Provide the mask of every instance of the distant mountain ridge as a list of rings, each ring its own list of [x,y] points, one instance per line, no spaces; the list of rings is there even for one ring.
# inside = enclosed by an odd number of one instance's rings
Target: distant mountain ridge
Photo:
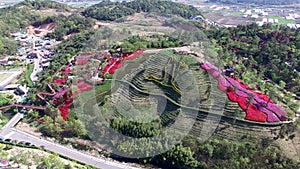
[[[229,3],[232,4],[241,3],[250,4],[267,5],[282,5],[299,4],[300,2],[300,0],[208,0],[211,2]]]
[[[100,20],[112,21],[121,18],[121,17],[131,15],[135,13],[144,12],[154,12],[166,14],[170,14],[178,16],[185,18],[189,18],[193,16],[201,15],[201,11],[192,6],[174,2],[161,0],[136,0],[128,2],[114,2],[107,0],[101,2],[86,9],[83,13],[84,16],[94,18]]]

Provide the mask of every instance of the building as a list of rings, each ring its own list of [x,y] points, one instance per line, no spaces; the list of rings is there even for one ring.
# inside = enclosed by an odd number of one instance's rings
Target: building
[[[233,77],[234,76],[235,68],[231,66],[225,66],[223,72],[225,75],[226,76]]]
[[[259,16],[256,14],[254,14],[250,17],[253,18],[257,19]]]
[[[274,19],[270,18],[268,19],[268,23],[274,23]]]
[[[7,65],[8,61],[8,59],[2,59],[4,60],[0,60],[0,65]]]
[[[252,14],[251,10],[247,10],[245,13],[245,15],[251,15]]]
[[[32,53],[34,52],[30,53],[27,55],[27,58],[30,59],[38,58],[37,53]]]
[[[267,23],[268,22],[268,18],[263,18],[262,22],[265,23]]]

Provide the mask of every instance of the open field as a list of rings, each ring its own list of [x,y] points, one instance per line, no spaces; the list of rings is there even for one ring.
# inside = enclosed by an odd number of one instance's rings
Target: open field
[[[14,70],[16,71],[0,71],[0,86],[5,86],[9,84],[16,79],[18,79],[16,78],[24,72],[19,70]]]
[[[1,82],[7,79],[15,73],[11,73],[7,72],[8,73],[3,72],[5,73],[0,73],[0,82]]]
[[[60,168],[64,168],[65,166],[69,166],[73,168],[87,168],[87,166],[84,166],[74,161],[71,161],[67,159],[63,158],[59,156],[42,150],[30,148],[21,147],[15,146],[11,146],[11,148],[4,148],[9,146],[5,144],[0,144],[1,152],[1,158],[3,159],[7,159],[8,161],[8,167],[11,168],[26,168],[31,169],[36,168],[43,162],[48,164],[46,165],[51,165],[55,164],[56,167]]]
[[[30,77],[30,76],[33,71],[34,67],[35,66],[31,64],[30,66],[29,64],[29,69],[26,71],[25,76],[26,81],[28,85],[29,86],[33,86],[33,83]]]
[[[281,24],[295,24],[297,23],[293,20],[287,20],[282,17],[278,16],[271,16],[268,18],[274,19],[278,19],[278,23]]]

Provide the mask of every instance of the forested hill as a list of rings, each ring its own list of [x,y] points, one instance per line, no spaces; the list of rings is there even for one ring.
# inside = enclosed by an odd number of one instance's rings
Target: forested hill
[[[3,55],[10,55],[14,54],[17,50],[17,44],[11,40],[9,39],[10,33],[15,32],[13,31],[18,31],[22,28],[24,28],[29,25],[37,21],[41,21],[46,19],[49,15],[47,14],[36,11],[34,10],[43,9],[58,9],[62,11],[64,10],[68,10],[70,8],[68,7],[60,4],[56,2],[48,1],[38,1],[26,0],[22,2],[13,6],[5,8],[1,8],[0,13],[0,56]]]
[[[215,2],[228,3],[232,4],[241,3],[250,4],[267,5],[284,5],[295,4],[300,3],[300,0],[210,0],[210,2]]]
[[[68,5],[64,4],[49,0],[24,0],[16,5],[15,7],[28,6],[26,7],[32,8],[37,10],[46,9],[57,9],[65,11],[69,11],[70,9],[70,7]]]
[[[13,55],[17,50],[17,44],[9,39],[11,33],[15,31],[19,31],[20,29],[24,30],[27,26],[32,25],[39,26],[39,25],[51,22],[56,22],[58,26],[56,30],[51,34],[51,37],[60,40],[66,35],[81,32],[79,31],[91,29],[95,22],[78,14],[73,14],[68,16],[62,15],[58,15],[52,12],[52,11],[68,12],[71,8],[63,4],[57,2],[51,1],[46,1],[36,0],[34,1],[30,0],[26,0],[11,7],[3,8],[0,11],[0,55]],[[51,12],[44,12],[48,10],[50,8]]]
[[[125,16],[133,14],[137,12],[154,12],[167,14],[171,14],[183,17],[184,18],[189,18],[196,15],[201,15],[201,12],[196,8],[192,6],[187,5],[173,2],[169,1],[159,0],[136,0],[129,2],[112,2],[108,0],[106,0],[101,2],[86,9],[83,13],[84,16],[91,17],[100,20],[105,20],[112,21],[122,17]]]

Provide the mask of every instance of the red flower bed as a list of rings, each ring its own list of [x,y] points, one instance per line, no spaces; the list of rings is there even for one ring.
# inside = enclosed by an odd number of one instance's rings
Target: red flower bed
[[[128,60],[132,60],[137,58],[138,56],[144,52],[144,50],[138,50],[134,52],[129,54],[128,56],[128,54],[126,55],[121,56],[123,57],[124,61]]]
[[[241,83],[238,79],[226,77],[222,75],[218,68],[212,65],[208,64],[202,64],[201,67],[205,70],[212,76],[218,80],[218,88],[223,91],[227,93],[229,100],[233,102],[237,102],[242,109],[246,112],[246,119],[248,120],[262,122],[277,122],[281,120],[285,120],[286,113],[280,107],[276,105],[265,95],[259,92],[255,92],[251,89],[245,84]],[[250,94],[254,94],[255,98],[250,98]],[[231,86],[233,88],[228,88]]]
[[[69,109],[70,104],[64,104],[66,105],[62,105],[58,107],[59,110],[63,119],[66,121],[68,120],[67,115],[68,117]]]
[[[115,70],[121,68],[119,67],[123,67],[122,66],[124,62],[123,62],[119,60],[120,61],[115,62],[115,63],[111,68],[109,71],[110,74],[114,74]]]
[[[111,60],[105,67],[104,66],[103,73],[106,74],[108,70],[111,66],[111,65],[116,64],[114,63],[118,60],[116,59]]]
[[[143,50],[136,50],[138,51],[123,54],[122,56],[123,60],[120,60],[114,59],[109,62],[110,63],[106,65],[103,70],[104,74],[108,72],[108,73],[113,74],[114,74],[115,70],[120,68],[126,60],[131,60],[136,59],[139,55],[143,53]],[[111,66],[112,65],[114,66]]]
[[[42,121],[39,117],[37,120],[38,123],[45,123],[45,120],[42,119]]]
[[[71,71],[70,67],[68,66],[63,70],[61,70],[61,73],[65,75],[68,75]]]
[[[66,83],[68,79],[67,78],[64,78],[60,79],[53,79],[53,83],[60,84],[60,85]]]
[[[262,122],[266,122],[267,120],[267,115],[259,111],[255,106],[250,104],[247,111],[246,110],[246,115],[245,119],[253,121]]]

